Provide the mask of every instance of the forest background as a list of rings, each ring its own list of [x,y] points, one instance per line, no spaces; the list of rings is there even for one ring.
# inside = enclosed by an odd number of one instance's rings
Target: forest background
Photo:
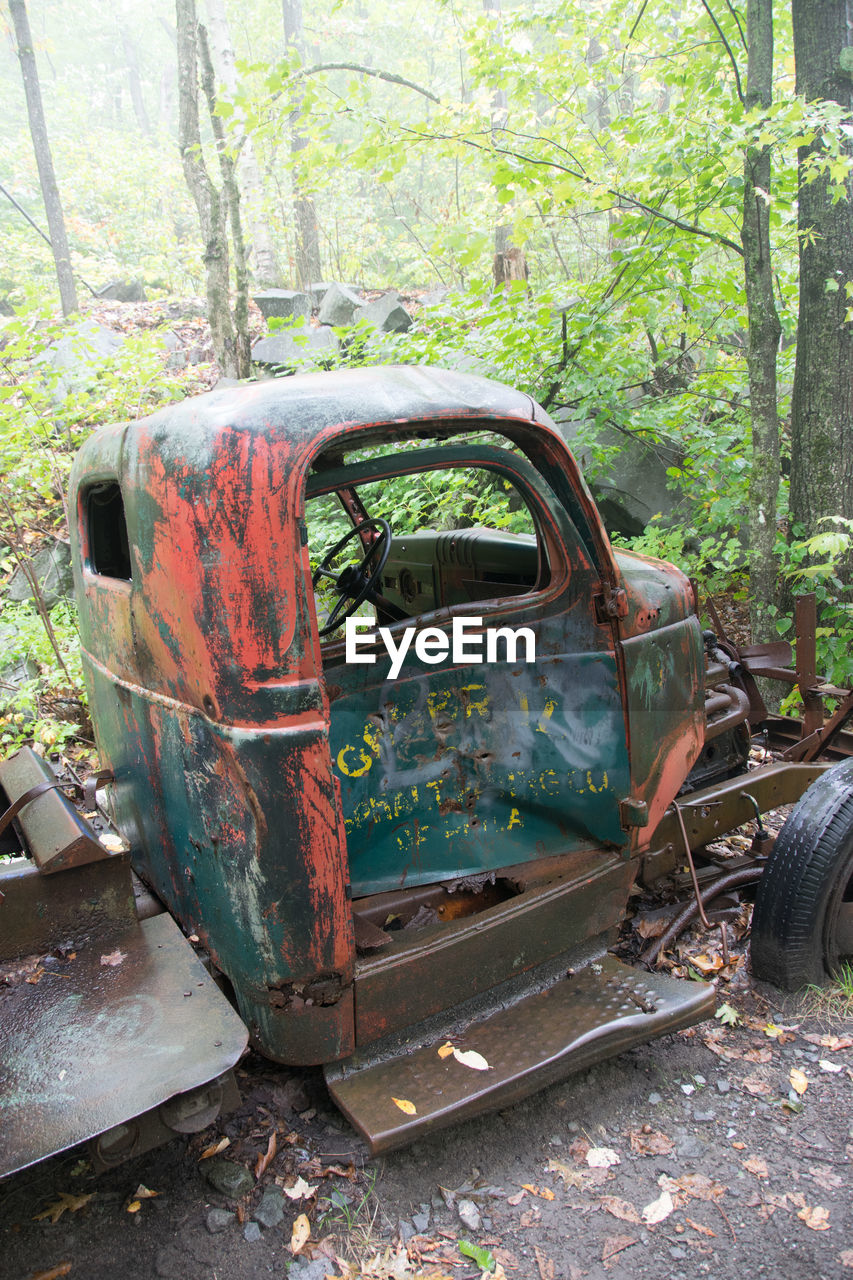
[[[320,0],[303,11],[301,0],[184,0],[100,6],[77,0],[9,0],[0,13],[0,90],[6,110],[0,178],[0,467],[0,567],[6,584],[31,571],[35,551],[66,536],[65,488],[72,454],[95,424],[131,417],[210,386],[218,373],[248,373],[249,293],[272,285],[299,289],[324,278],[401,291],[416,319],[409,332],[347,343],[327,363],[425,362],[489,374],[529,392],[571,428],[594,484],[629,438],[666,460],[676,508],[628,541],[682,565],[707,590],[747,600],[756,639],[790,635],[793,595],[817,590],[821,674],[838,685],[849,680],[853,506],[853,160],[851,23],[841,0],[653,2],[534,0],[514,7],[496,0]],[[70,601],[12,603],[1,585],[0,745],[33,738],[51,747],[81,732],[82,687]],[[69,386],[50,356],[101,287],[116,279],[138,279],[152,303],[145,319],[87,383]],[[176,367],[163,347],[163,332],[187,308],[210,322],[215,362]],[[26,76],[39,81],[58,199],[37,160]],[[52,206],[59,205],[69,249],[63,251]],[[296,363],[308,369],[319,358],[306,347]]]

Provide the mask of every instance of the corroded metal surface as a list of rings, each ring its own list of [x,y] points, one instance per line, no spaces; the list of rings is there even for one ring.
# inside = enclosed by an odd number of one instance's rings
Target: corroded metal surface
[[[97,839],[90,825],[80,817],[74,807],[61,791],[55,789],[45,791],[23,807],[16,819],[25,839],[27,851],[42,872],[51,873],[108,858],[110,853]],[[56,784],[56,778],[49,765],[29,747],[24,747],[0,762],[0,798],[4,792],[10,804],[19,800],[34,788]]]
[[[368,1141],[373,1152],[387,1151],[427,1132],[514,1101],[569,1074],[662,1033],[675,1030],[712,1015],[717,1000],[713,986],[632,971],[607,954],[583,970],[452,1037],[459,1051],[476,1051],[488,1065],[487,1070],[473,1069],[438,1051],[447,1039],[441,1035],[425,1046],[371,1066],[343,1063],[326,1071],[327,1084],[337,1104]],[[411,1105],[412,1115],[401,1109],[395,1099]]]
[[[96,944],[45,966],[35,982],[24,982],[0,994],[0,1174],[11,1172],[92,1137],[228,1071],[246,1046],[246,1030],[169,916],[162,914],[111,937],[108,952]]]

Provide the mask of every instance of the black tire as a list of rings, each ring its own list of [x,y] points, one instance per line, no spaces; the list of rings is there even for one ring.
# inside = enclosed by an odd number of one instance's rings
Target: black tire
[[[822,984],[846,962],[853,963],[853,758],[837,763],[818,778],[798,801],[782,828],[758,886],[752,925],[751,966],[755,976],[792,992],[807,984]]]

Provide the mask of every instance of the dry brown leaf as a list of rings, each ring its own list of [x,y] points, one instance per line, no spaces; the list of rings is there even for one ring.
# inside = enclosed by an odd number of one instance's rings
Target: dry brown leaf
[[[616,1196],[604,1195],[599,1198],[600,1205],[604,1210],[620,1220],[639,1226],[643,1222],[640,1214],[633,1204]]]
[[[208,1146],[204,1149],[199,1157],[199,1162],[212,1157],[224,1150],[230,1145],[230,1138],[224,1136],[216,1143]]]
[[[853,1249],[845,1249],[838,1257],[838,1259],[844,1267],[853,1269]]]
[[[824,1190],[832,1191],[842,1186],[844,1181],[839,1175],[818,1166],[810,1166],[807,1172],[814,1182]]]
[[[546,1255],[542,1249],[538,1246],[534,1244],[534,1252],[539,1273],[540,1280],[555,1280],[556,1272],[554,1261]]]
[[[801,1096],[805,1093],[808,1087],[808,1079],[803,1071],[796,1067],[792,1067],[789,1074],[789,1080],[792,1087],[797,1094]]]
[[[829,1210],[820,1206],[813,1207],[805,1206],[797,1213],[797,1217],[804,1222],[806,1226],[815,1231],[822,1231],[830,1229],[831,1225],[828,1220],[829,1216]]]
[[[633,928],[643,940],[650,940],[662,936],[666,929],[667,925],[667,921],[665,917],[654,919],[646,917],[636,917],[633,922]]]
[[[295,1255],[299,1254],[308,1242],[311,1235],[311,1229],[308,1217],[304,1214],[300,1214],[293,1223],[290,1246],[291,1252]]]
[[[741,1162],[742,1166],[747,1172],[751,1173],[758,1178],[765,1178],[769,1177],[769,1171],[765,1159],[758,1157],[751,1157]]]
[[[803,1039],[810,1043],[819,1047],[834,1051],[846,1049],[853,1047],[853,1038],[847,1037],[840,1037],[834,1034],[826,1034],[820,1035],[803,1033]]]
[[[131,1214],[134,1214],[139,1212],[141,1208],[141,1201],[134,1199],[126,1205],[126,1211]]]
[[[411,1115],[417,1114],[417,1110],[414,1104],[409,1100],[392,1097],[392,1102],[402,1111],[406,1114]]]
[[[65,1261],[47,1270],[36,1273],[29,1280],[59,1280],[59,1278],[68,1274],[72,1268],[72,1263],[69,1261]]]
[[[715,973],[723,968],[723,961],[721,957],[714,954],[708,955],[703,953],[697,956],[690,957],[689,962],[691,966],[704,976]]]
[[[439,1047],[437,1051],[440,1058],[444,1059],[454,1053],[454,1047],[452,1043],[448,1041]]]
[[[716,1238],[716,1233],[709,1227],[696,1221],[689,1217],[685,1216],[685,1221],[693,1230],[702,1235],[707,1237]]]
[[[765,1096],[770,1095],[773,1091],[771,1085],[759,1076],[755,1075],[750,1075],[741,1080],[741,1087],[747,1092],[755,1096]]]
[[[533,1206],[521,1215],[519,1221],[519,1225],[523,1228],[528,1228],[538,1223],[541,1219],[541,1212],[538,1207]]]
[[[629,1135],[632,1150],[641,1155],[667,1155],[673,1152],[675,1144],[669,1137],[660,1131],[631,1131]]]
[[[76,1212],[81,1209],[94,1197],[95,1193],[76,1195],[60,1192],[59,1199],[51,1204],[42,1212],[34,1216],[32,1220],[39,1221],[49,1219],[52,1223],[56,1223],[65,1211]]]
[[[277,1135],[274,1129],[270,1135],[266,1152],[258,1157],[254,1171],[256,1180],[260,1179],[277,1153]]]
[[[523,1189],[507,1198],[507,1203],[513,1206],[517,1206],[526,1195],[526,1190]]]
[[[771,1062],[773,1057],[773,1053],[769,1046],[762,1046],[760,1047],[755,1047],[745,1050],[742,1056],[744,1060],[758,1064],[765,1064]]]
[[[728,1188],[723,1184],[715,1182],[704,1174],[696,1173],[688,1173],[676,1179],[672,1179],[663,1174],[658,1180],[658,1184],[671,1192],[677,1189],[694,1198],[709,1201],[715,1201],[721,1199],[727,1192]]]
[[[582,1136],[578,1136],[572,1142],[569,1148],[569,1154],[577,1163],[586,1164],[586,1157],[592,1145],[586,1137]]]
[[[625,1235],[606,1237],[603,1244],[602,1261],[606,1261],[636,1243],[636,1239]]]
[[[100,956],[100,966],[114,967],[119,965],[127,958],[127,954],[122,952],[118,948],[114,951]]]
[[[702,1040],[706,1047],[718,1056],[725,1059],[734,1060],[740,1059],[744,1056],[743,1051],[735,1047],[725,1044],[716,1036],[708,1036]]]

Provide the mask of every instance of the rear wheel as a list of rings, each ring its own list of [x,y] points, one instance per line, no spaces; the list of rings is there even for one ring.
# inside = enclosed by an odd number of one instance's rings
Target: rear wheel
[[[755,976],[790,991],[808,984],[822,983],[846,963],[853,963],[853,758],[829,768],[803,795],[782,828],[758,887],[752,927],[751,966]]]

